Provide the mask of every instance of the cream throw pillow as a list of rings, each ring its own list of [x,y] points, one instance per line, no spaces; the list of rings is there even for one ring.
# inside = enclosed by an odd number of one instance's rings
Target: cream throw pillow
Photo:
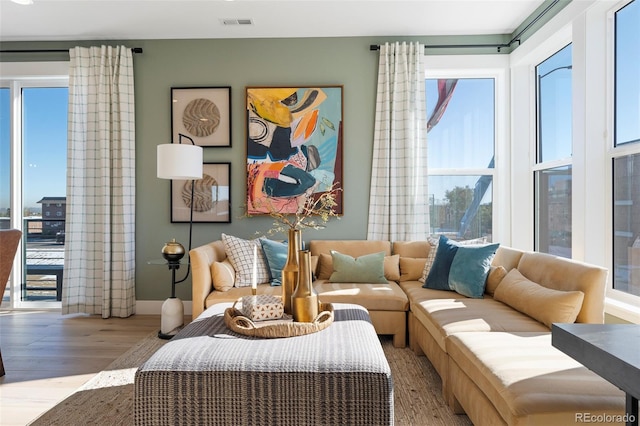
[[[495,290],[494,299],[500,301],[525,314],[543,323],[550,328],[553,323],[574,323],[581,308],[584,297],[584,293],[580,291],[562,291],[551,289],[530,281],[514,268],[508,273]]]
[[[399,264],[400,256],[396,254],[391,256],[384,256],[384,275],[387,280],[394,281],[399,281],[401,276]]]
[[[211,265],[211,273],[213,284],[215,290],[224,292],[230,290],[234,286],[235,280],[235,270],[227,258],[222,262],[213,262]]]
[[[495,290],[507,274],[506,269],[502,266],[491,266],[486,282],[485,293],[490,295],[494,295]]]
[[[426,258],[418,258],[400,257],[399,261],[400,271],[401,275],[399,281],[414,281],[419,280],[422,276],[426,261]]]

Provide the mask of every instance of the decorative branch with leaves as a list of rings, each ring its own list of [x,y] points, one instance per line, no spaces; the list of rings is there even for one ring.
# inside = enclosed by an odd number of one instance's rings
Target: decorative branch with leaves
[[[334,211],[337,204],[336,200],[338,193],[343,190],[335,182],[327,191],[319,193],[308,193],[298,197],[298,210],[294,213],[285,213],[281,211],[266,197],[263,201],[263,205],[270,215],[274,220],[272,228],[268,230],[266,234],[270,236],[279,233],[285,233],[291,229],[323,229],[331,218],[339,218],[339,215]]]

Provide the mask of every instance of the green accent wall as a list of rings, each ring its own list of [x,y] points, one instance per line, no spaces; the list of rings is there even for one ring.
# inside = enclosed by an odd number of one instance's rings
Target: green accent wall
[[[170,294],[170,271],[163,265],[149,265],[147,261],[161,259],[160,251],[165,242],[173,238],[187,246],[189,225],[170,223],[170,182],[156,178],[156,145],[171,142],[170,91],[171,87],[202,87],[231,86],[232,148],[204,148],[204,162],[231,162],[231,224],[195,223],[193,229],[193,248],[220,238],[222,232],[250,239],[269,229],[273,221],[268,217],[243,218],[246,186],[245,107],[245,86],[288,86],[343,85],[343,164],[344,214],[341,219],[331,221],[325,230],[304,231],[302,239],[366,239],[376,93],[378,53],[369,49],[370,45],[398,41],[419,41],[428,45],[459,44],[503,44],[511,40],[509,35],[462,36],[257,39],[140,40],[114,41],[45,41],[0,43],[0,49],[67,49],[74,46],[109,45],[123,44],[130,47],[142,47],[145,53],[134,55],[136,106],[136,299],[141,300],[165,300]],[[0,57],[0,62],[69,60],[67,53],[2,53]],[[463,54],[497,54],[497,48],[427,49],[426,55]],[[190,279],[176,287],[177,296],[184,300],[191,300]],[[177,274],[179,279],[184,275],[184,266]],[[508,54],[512,49],[501,49],[500,54]],[[554,13],[549,13],[545,20],[549,20]]]
[[[165,266],[147,264],[151,260],[161,259],[160,251],[165,242],[174,238],[187,248],[189,224],[173,224],[170,220],[170,181],[156,178],[156,145],[171,142],[171,87],[202,87],[231,86],[232,148],[204,148],[204,162],[231,162],[231,223],[196,223],[193,227],[192,248],[219,239],[222,232],[250,239],[269,229],[273,221],[268,217],[243,218],[246,188],[246,151],[245,86],[286,86],[343,85],[343,163],[344,215],[338,220],[332,220],[324,230],[304,231],[303,239],[366,239],[378,61],[378,51],[370,51],[370,45],[396,41],[419,41],[426,44],[463,44],[506,43],[510,37],[504,35],[450,37],[376,37],[268,39],[129,40],[125,41],[39,42],[0,43],[0,49],[57,49],[80,45],[118,44],[143,48],[143,53],[134,55],[136,106],[136,299],[141,300],[165,300],[170,294],[170,272]],[[68,60],[68,54],[52,53],[5,54],[1,61]],[[426,54],[498,53],[496,48],[477,49],[433,49]],[[191,300],[190,279],[176,286],[176,295],[183,300]],[[183,266],[177,273],[178,280],[185,274]]]

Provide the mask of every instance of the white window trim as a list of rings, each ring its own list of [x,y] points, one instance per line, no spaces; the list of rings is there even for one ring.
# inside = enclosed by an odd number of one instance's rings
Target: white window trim
[[[572,258],[609,268],[605,308],[606,313],[627,321],[640,323],[640,297],[613,290],[612,285],[612,158],[637,152],[640,148],[626,146],[613,149],[613,13],[631,0],[625,0],[617,3],[589,1],[572,2],[546,25],[511,54],[512,100],[512,131],[513,149],[512,168],[514,188],[530,188],[530,191],[512,191],[511,205],[522,226],[513,228],[514,247],[528,249],[533,247],[533,172],[537,167],[535,160],[535,65],[570,42],[573,43],[573,179]]]
[[[12,110],[19,110],[22,102],[21,97],[21,89],[31,87],[68,87],[69,62],[6,62],[0,64],[0,87],[10,88],[10,100]],[[22,136],[22,114],[13,114],[11,122],[10,139],[10,164],[11,168],[10,177],[11,186],[10,205],[12,212],[20,212],[20,215],[12,214],[10,227],[23,230],[22,209],[22,191],[17,191],[13,188],[22,188],[22,149],[18,149]],[[22,243],[20,243],[15,257],[10,280],[11,291],[10,302],[10,309],[31,309],[60,310],[61,302],[22,301],[20,293],[21,289],[21,279],[24,261]]]
[[[426,55],[425,60],[426,66],[425,78],[429,79],[448,78],[493,78],[495,83],[495,115],[494,119],[495,139],[495,149],[494,168],[473,169],[441,168],[437,169],[429,168],[429,175],[438,176],[450,175],[461,176],[470,176],[489,175],[493,176],[493,194],[492,198],[493,210],[493,239],[509,246],[511,235],[511,216],[508,200],[511,189],[510,182],[510,152],[508,140],[509,130],[509,80],[508,76],[509,60],[507,55]]]
[[[615,54],[615,14],[632,0],[624,0],[617,3],[606,11],[606,73],[612,77],[607,79],[607,93],[606,104],[608,129],[605,171],[605,184],[612,194],[613,184],[613,159],[640,153],[640,143],[632,143],[614,147],[614,137],[615,117],[614,112],[615,106],[614,102]],[[606,216],[609,229],[607,243],[607,251],[610,255],[608,263],[611,272],[606,294],[606,312],[630,322],[640,323],[640,297],[614,289],[612,277],[614,268],[613,261],[613,249],[611,236],[614,232],[613,225],[613,200],[612,195],[608,199]]]

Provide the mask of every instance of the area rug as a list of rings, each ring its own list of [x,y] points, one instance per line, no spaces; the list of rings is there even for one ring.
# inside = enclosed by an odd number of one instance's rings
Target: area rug
[[[72,426],[78,425],[127,426],[133,425],[133,383],[136,369],[167,341],[158,339],[155,332],[147,336],[71,395],[29,424],[35,426],[59,425]],[[465,426],[472,425],[467,416],[453,414],[441,396],[441,380],[430,363],[424,356],[418,357],[408,348],[394,349],[391,338],[381,335],[381,343],[391,368],[394,384],[395,426]]]

